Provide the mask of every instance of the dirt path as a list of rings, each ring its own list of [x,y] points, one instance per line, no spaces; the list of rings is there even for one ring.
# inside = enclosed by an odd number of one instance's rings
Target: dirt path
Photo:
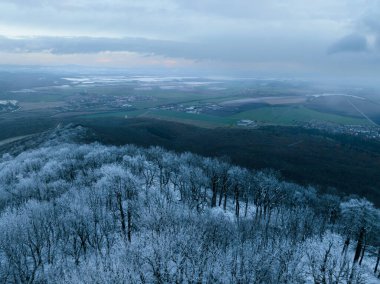
[[[29,137],[33,136],[35,134],[31,134],[29,135],[19,136],[10,138],[3,140],[0,141],[0,146],[2,146],[16,141]]]

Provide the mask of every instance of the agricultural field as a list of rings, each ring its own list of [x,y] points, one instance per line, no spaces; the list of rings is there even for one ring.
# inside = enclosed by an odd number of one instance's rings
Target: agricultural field
[[[266,123],[282,125],[294,125],[300,122],[304,122],[314,120],[332,122],[342,124],[351,124],[368,125],[369,123],[366,119],[358,117],[352,117],[340,115],[336,114],[324,113],[310,109],[302,105],[295,105],[291,106],[268,106],[242,112],[231,117],[241,119],[249,119],[259,121]]]
[[[0,114],[0,121],[25,117],[44,116],[51,117],[52,121],[76,119],[119,118],[129,119],[136,118],[150,118],[183,123],[207,128],[226,127],[257,127],[274,125],[293,126],[311,126],[316,125],[320,128],[343,127],[347,126],[364,127],[377,127],[380,122],[380,103],[371,99],[376,91],[371,89],[355,89],[288,80],[231,79],[186,77],[140,76],[107,74],[95,75],[49,73],[45,74],[41,73],[16,73],[17,75],[2,72],[0,99],[4,101],[17,101],[17,109],[13,113],[9,111]]]

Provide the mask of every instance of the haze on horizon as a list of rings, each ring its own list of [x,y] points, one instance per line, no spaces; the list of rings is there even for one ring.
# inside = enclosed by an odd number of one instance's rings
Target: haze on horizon
[[[111,0],[106,1],[94,0],[2,0],[0,4],[0,65],[45,65],[50,66],[75,64],[96,67],[112,67],[150,69],[161,69],[173,72],[188,71],[224,75],[322,77],[369,79],[377,79],[380,69],[380,0],[322,0],[310,1],[298,0],[278,1],[238,0],[233,2],[224,0],[186,0],[133,1]]]

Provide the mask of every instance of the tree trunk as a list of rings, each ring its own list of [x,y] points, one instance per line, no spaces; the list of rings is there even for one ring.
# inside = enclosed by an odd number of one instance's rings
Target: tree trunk
[[[354,264],[358,262],[363,246],[363,242],[365,233],[365,229],[363,226],[360,230],[360,231],[359,235],[355,252],[354,260]]]
[[[223,178],[222,183],[222,188],[220,192],[219,201],[219,206],[221,206],[222,202],[223,196],[225,196],[227,192],[226,182],[228,182],[224,179],[226,178]]]
[[[127,233],[128,241],[131,242],[132,226],[132,213],[129,205],[128,207],[127,214],[128,228]]]
[[[350,241],[350,237],[347,237],[344,244],[342,252],[343,255],[346,251],[347,253],[348,246],[349,248]]]
[[[380,259],[380,248],[379,246],[378,252],[376,264],[374,269],[374,273],[378,272],[377,271]]]
[[[238,186],[235,186],[235,213],[237,218],[239,218],[240,212],[239,194],[239,190]]]
[[[357,268],[358,261],[360,257],[362,250],[363,246],[363,242],[365,234],[365,228],[363,227],[361,227],[359,234],[358,241],[357,239],[357,244],[355,252],[353,264],[351,274],[348,282],[349,284],[353,283],[353,280],[356,268]]]
[[[117,193],[117,201],[119,209],[120,220],[122,233],[124,238],[126,237],[126,226],[124,210],[122,202],[121,193]]]
[[[248,209],[248,196],[245,201],[245,208],[244,217],[247,217]]]
[[[325,253],[323,263],[321,267],[322,280],[321,281],[322,284],[326,284],[327,283],[326,276],[326,272],[327,264],[330,253],[332,246],[332,244],[330,244],[328,249]]]
[[[217,183],[216,178],[213,178],[212,181],[212,192],[211,207],[216,207],[217,195]]]
[[[227,190],[225,190],[224,193],[224,202],[223,207],[224,211],[226,211],[227,199]]]
[[[219,194],[219,204],[218,202],[219,208],[221,206],[223,198],[223,187]]]
[[[360,260],[359,261],[359,265],[363,264],[362,263],[362,259],[363,260],[366,248],[367,245],[365,244],[364,243],[363,248],[361,254]]]

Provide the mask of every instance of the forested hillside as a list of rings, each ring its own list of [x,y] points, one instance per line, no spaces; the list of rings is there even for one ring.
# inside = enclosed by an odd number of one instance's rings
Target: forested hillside
[[[380,211],[367,200],[353,197],[341,198],[337,196],[318,193],[316,189],[287,182],[275,171],[253,171],[233,165],[224,160],[203,157],[190,153],[173,153],[157,147],[141,148],[131,145],[118,147],[74,142],[86,131],[80,127],[66,127],[34,139],[36,144],[25,147],[19,145],[0,157],[0,283],[377,283],[379,273],[380,239]]]

